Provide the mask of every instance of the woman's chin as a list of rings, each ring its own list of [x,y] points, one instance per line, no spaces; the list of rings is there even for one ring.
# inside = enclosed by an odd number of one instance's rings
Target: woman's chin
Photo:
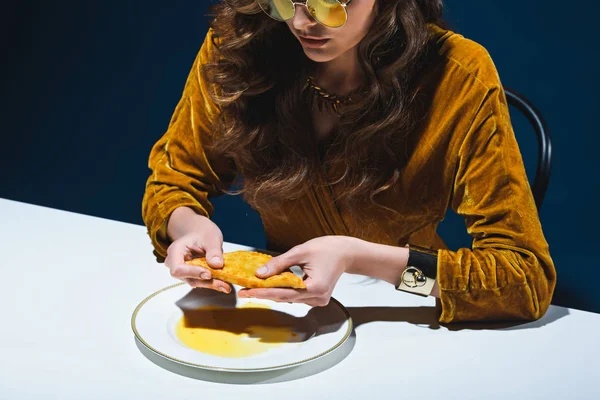
[[[305,48],[304,51],[306,56],[311,60],[318,63],[322,63],[331,61],[331,60],[335,59],[335,55],[330,51],[326,51],[322,49],[309,49]]]

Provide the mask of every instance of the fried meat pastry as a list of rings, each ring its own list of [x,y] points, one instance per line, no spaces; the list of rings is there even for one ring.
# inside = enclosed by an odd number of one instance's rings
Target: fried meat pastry
[[[248,288],[291,288],[302,289],[307,287],[302,279],[291,272],[283,272],[265,279],[256,277],[255,272],[258,268],[266,263],[272,256],[258,252],[244,251],[235,251],[223,254],[224,267],[221,269],[214,269],[208,266],[204,257],[186,261],[187,264],[199,266],[203,267],[209,270],[214,278],[233,284]]]

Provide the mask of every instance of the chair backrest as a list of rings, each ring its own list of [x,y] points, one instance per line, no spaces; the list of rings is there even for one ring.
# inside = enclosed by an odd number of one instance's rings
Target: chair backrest
[[[533,194],[538,211],[539,211],[542,205],[549,182],[551,170],[552,158],[552,150],[551,139],[548,128],[541,114],[530,101],[523,96],[512,90],[506,87],[504,88],[508,104],[516,108],[524,115],[534,128],[538,141],[538,160],[536,173],[533,184],[532,189]]]

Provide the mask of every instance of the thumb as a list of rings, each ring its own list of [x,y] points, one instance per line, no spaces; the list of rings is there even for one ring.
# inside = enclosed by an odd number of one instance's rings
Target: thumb
[[[266,278],[280,273],[301,262],[303,256],[302,251],[300,247],[295,247],[287,252],[278,256],[272,258],[266,263],[262,266],[256,270],[256,276],[260,278]]]
[[[208,264],[211,268],[219,269],[223,267],[223,258],[222,241],[217,238],[214,238],[205,243],[205,257]]]

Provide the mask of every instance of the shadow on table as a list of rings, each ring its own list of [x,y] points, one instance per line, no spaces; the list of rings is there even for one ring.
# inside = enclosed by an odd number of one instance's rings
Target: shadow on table
[[[361,325],[371,322],[405,322],[431,329],[437,330],[443,327],[450,331],[471,330],[517,330],[539,328],[568,315],[569,313],[568,309],[556,306],[551,306],[543,318],[532,322],[517,321],[495,322],[476,322],[445,324],[438,323],[438,310],[434,307],[351,307],[347,308],[352,317],[355,328]]]
[[[273,371],[259,372],[228,372],[195,368],[164,358],[148,348],[136,338],[136,346],[146,358],[161,368],[186,377],[219,383],[234,384],[265,384],[289,381],[299,379],[320,373],[333,367],[342,361],[351,353],[356,341],[355,328],[371,322],[392,322],[409,323],[425,328],[436,330],[443,327],[450,331],[471,330],[514,330],[538,328],[553,322],[569,314],[568,308],[552,306],[542,319],[532,322],[509,322],[438,324],[438,310],[434,307],[346,307],[353,321],[354,329],[349,337],[343,344],[327,355],[300,366]],[[305,333],[300,336],[301,340],[306,340],[314,335],[326,334],[337,330],[346,319],[336,317],[332,319],[324,307],[311,309],[306,317],[299,318],[286,315],[283,321],[291,327]],[[185,314],[202,306],[209,305],[235,309],[237,300],[235,295],[227,295],[209,290],[195,289],[176,303]],[[223,326],[205,326],[210,329],[222,329],[235,332],[246,330],[248,323],[240,324],[239,320],[232,325],[228,322]],[[190,315],[194,317],[190,320],[199,327],[204,327],[206,318],[195,318],[195,313]],[[261,317],[260,311],[246,310],[252,313],[246,321],[251,321],[256,317]],[[318,321],[314,330],[314,324],[305,324],[307,320]],[[267,337],[260,339],[268,342]],[[226,321],[230,318],[218,318]]]
[[[530,322],[524,321],[490,322],[469,322],[444,325],[447,329],[452,331],[469,330],[494,330],[507,331],[539,328],[554,322],[569,315],[569,311],[567,308],[555,306],[551,306],[545,315],[539,320]]]
[[[432,329],[439,329],[440,327],[437,318],[437,312],[435,307],[346,307],[352,318],[355,329],[361,325],[373,322],[404,322]]]

